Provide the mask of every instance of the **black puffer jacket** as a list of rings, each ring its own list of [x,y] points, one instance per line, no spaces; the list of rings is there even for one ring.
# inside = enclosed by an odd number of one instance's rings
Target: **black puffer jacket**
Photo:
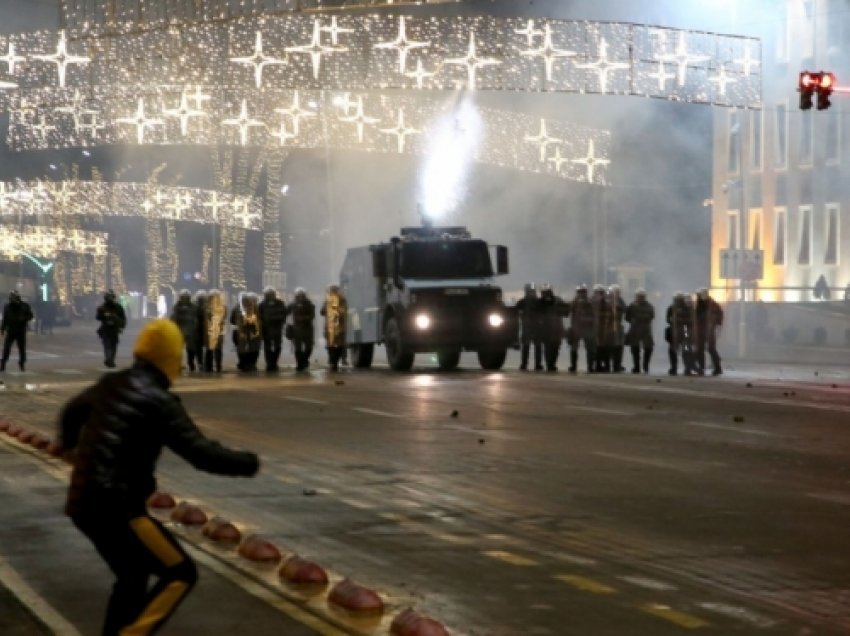
[[[163,447],[167,447],[198,469],[224,475],[251,476],[258,471],[258,458],[254,453],[231,450],[204,436],[189,417],[177,396],[168,391],[169,382],[166,376],[154,366],[139,360],[132,368],[105,376],[97,383],[70,401],[61,412],[59,425],[62,444],[65,449],[75,449],[74,464],[65,512],[73,517],[92,513],[137,516],[145,512],[147,499],[156,489],[155,468]]]

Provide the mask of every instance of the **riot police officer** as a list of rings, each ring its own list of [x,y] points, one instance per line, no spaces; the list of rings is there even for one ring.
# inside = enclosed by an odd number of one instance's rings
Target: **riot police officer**
[[[608,290],[608,302],[609,312],[605,338],[607,342],[610,369],[614,372],[622,372],[626,369],[622,366],[624,347],[624,332],[623,321],[625,317],[626,305],[620,294],[620,287],[616,285],[611,285]]]
[[[669,375],[677,376],[678,368],[678,357],[681,356],[685,375],[692,375],[693,366],[692,346],[693,334],[693,316],[692,311],[687,302],[686,294],[679,292],[674,297],[672,304],[667,308],[666,317],[668,325],[665,331],[665,338],[669,344],[668,352],[670,361]]]
[[[104,351],[104,363],[107,368],[115,368],[115,358],[120,335],[126,326],[126,317],[123,307],[118,303],[114,291],[110,289],[104,295],[104,302],[96,309],[96,318],[101,324],[97,331],[97,335],[101,338]]]
[[[720,357],[716,347],[717,333],[723,321],[723,311],[720,305],[710,296],[707,288],[700,288],[697,293],[697,300],[695,310],[695,354],[696,358],[695,365],[697,372],[703,376],[705,372],[705,355],[707,349],[712,361],[712,374],[716,376],[722,373]]]
[[[577,370],[578,353],[580,343],[584,343],[586,353],[587,371],[591,374],[595,369],[596,344],[595,333],[595,315],[594,308],[588,296],[588,290],[586,285],[579,285],[576,289],[576,294],[569,307],[570,326],[568,334],[568,339],[570,346],[570,364],[569,371],[574,374]]]
[[[5,336],[3,344],[2,359],[0,359],[0,371],[5,371],[6,364],[10,356],[12,345],[16,343],[18,349],[20,370],[25,372],[26,357],[26,334],[29,321],[33,320],[33,313],[29,304],[23,301],[19,293],[15,289],[9,293],[9,301],[4,307],[0,324],[0,336]]]
[[[197,306],[193,303],[190,291],[186,289],[179,291],[178,301],[173,308],[170,318],[178,327],[183,335],[188,366],[190,371],[195,371],[196,347],[198,336],[198,313]]]
[[[561,341],[564,337],[563,318],[567,314],[566,307],[560,297],[556,296],[549,285],[544,285],[541,291],[538,306],[538,310],[540,318],[540,339],[543,345],[546,367],[547,371],[557,371],[557,362]]]
[[[652,325],[655,315],[654,307],[647,299],[647,292],[643,289],[638,289],[635,294],[635,300],[626,308],[625,319],[630,327],[625,342],[630,346],[633,362],[632,373],[649,372],[649,365],[653,350],[654,344],[652,332]],[[643,355],[641,361],[641,348]]]
[[[523,371],[527,369],[530,350],[533,345],[535,370],[542,370],[542,343],[540,337],[540,320],[539,301],[534,283],[527,283],[524,287],[524,296],[517,302],[515,307],[519,318],[521,353],[521,363],[519,368]]]
[[[259,311],[262,327],[263,347],[266,371],[272,372],[279,370],[278,361],[281,354],[282,337],[287,315],[286,305],[282,299],[278,298],[276,290],[270,286],[264,289],[264,298],[259,304]]]
[[[303,286],[295,289],[294,301],[287,306],[287,313],[292,319],[292,328],[291,332],[296,361],[296,371],[305,371],[308,367],[314,344],[314,322],[316,313],[315,306],[308,296]]]

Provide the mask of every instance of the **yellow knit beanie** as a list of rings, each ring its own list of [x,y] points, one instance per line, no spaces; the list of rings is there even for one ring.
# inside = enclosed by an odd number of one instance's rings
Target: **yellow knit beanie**
[[[166,319],[156,319],[146,324],[138,335],[133,352],[135,356],[152,364],[162,371],[172,382],[180,375],[184,342],[182,333],[173,321]]]

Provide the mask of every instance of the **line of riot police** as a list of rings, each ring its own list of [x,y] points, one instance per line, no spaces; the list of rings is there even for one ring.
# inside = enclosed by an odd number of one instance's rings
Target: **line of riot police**
[[[570,358],[569,373],[578,372],[580,349],[585,351],[586,369],[588,373],[624,372],[624,351],[629,346],[632,360],[632,374],[648,373],[654,348],[653,325],[655,311],[644,289],[637,289],[633,302],[626,304],[617,285],[607,288],[596,284],[590,294],[586,285],[579,285],[572,300],[566,301],[555,295],[550,286],[544,284],[539,291],[532,282],[524,287],[524,296],[514,305],[518,316],[520,351],[520,370],[527,370],[532,352],[534,370],[557,371],[557,363],[562,340],[566,341]],[[665,333],[670,361],[669,375],[678,374],[678,358],[682,359],[684,373],[704,375],[706,371],[706,351],[710,355],[713,376],[722,373],[720,358],[716,347],[718,331],[723,321],[723,309],[710,297],[706,288],[697,291],[696,303],[688,294],[677,293],[666,313],[667,326]]]

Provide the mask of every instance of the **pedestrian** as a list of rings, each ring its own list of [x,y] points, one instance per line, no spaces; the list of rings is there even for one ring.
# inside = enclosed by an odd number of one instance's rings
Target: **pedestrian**
[[[626,305],[621,296],[620,287],[616,285],[611,285],[608,290],[608,304],[609,310],[606,337],[608,349],[610,371],[620,373],[626,370],[622,365],[625,342],[623,321],[625,317]]]
[[[697,300],[695,310],[695,365],[698,375],[705,375],[706,348],[712,361],[712,375],[716,376],[722,374],[721,360],[717,348],[717,334],[723,322],[723,308],[710,296],[708,288],[700,288],[697,293]]]
[[[183,336],[186,352],[188,370],[195,372],[196,368],[195,364],[198,327],[198,315],[197,306],[193,303],[190,290],[184,289],[179,292],[178,301],[174,306],[170,317],[180,329]]]
[[[540,318],[538,294],[534,283],[526,283],[524,287],[524,296],[516,303],[515,308],[519,317],[521,355],[520,370],[527,370],[530,351],[533,346],[534,370],[543,370],[542,359],[543,348],[540,336]]]
[[[206,335],[206,318],[207,296],[206,290],[198,290],[194,295],[193,299],[196,309],[196,320],[197,324],[196,337],[194,348],[196,366],[199,371],[203,371],[205,366],[206,348],[206,344],[207,340]]]
[[[114,291],[110,289],[104,295],[104,302],[96,309],[96,318],[101,324],[96,333],[101,339],[104,351],[104,365],[109,368],[115,368],[115,358],[120,335],[126,326],[126,316],[123,308],[117,301]]]
[[[195,563],[167,528],[147,512],[146,502],[156,487],[155,468],[162,450],[165,446],[197,468],[211,473],[233,476],[254,476],[259,468],[259,459],[254,453],[229,449],[203,435],[169,387],[180,374],[184,342],[179,328],[170,320],[158,319],[144,325],[135,344],[133,367],[106,376],[65,404],[59,419],[59,441],[73,465],[65,511],[79,530],[87,536],[115,576],[102,631],[103,636],[123,634],[150,634],[160,629],[192,589],[198,577]],[[150,577],[156,578],[153,586],[149,587]]]
[[[12,345],[17,344],[19,359],[19,369],[24,372],[27,358],[26,339],[28,324],[35,317],[29,304],[24,302],[18,291],[14,290],[9,293],[9,300],[3,309],[0,325],[0,336],[4,337],[2,355],[0,362],[0,371],[5,371],[6,364],[11,354]]]
[[[346,346],[346,334],[347,302],[338,285],[333,284],[328,287],[323,305],[320,314],[326,318],[324,327],[329,369],[334,372],[338,370],[340,360]]]
[[[256,294],[247,291],[230,314],[230,322],[234,327],[233,335],[237,353],[238,361],[237,368],[244,372],[257,372],[257,363],[262,343],[262,327],[259,316],[258,301]]]
[[[652,331],[652,325],[655,315],[654,308],[647,298],[647,292],[643,289],[637,289],[635,295],[635,300],[626,308],[625,319],[629,326],[626,342],[630,347],[633,361],[632,373],[639,374],[642,368],[644,373],[649,373],[649,366],[654,346],[654,341]]]
[[[587,373],[595,372],[596,341],[595,334],[595,313],[593,305],[588,297],[588,290],[586,285],[578,285],[576,289],[575,296],[569,306],[570,327],[566,335],[570,346],[570,363],[569,372],[573,373],[577,372],[578,353],[580,344],[584,344],[586,356]]]
[[[287,306],[287,313],[291,318],[291,330],[287,330],[291,336],[296,360],[296,371],[305,371],[308,367],[314,344],[314,334],[315,306],[308,297],[306,291],[302,286],[295,289],[294,301]]]
[[[278,371],[279,367],[278,363],[281,353],[283,331],[287,315],[285,302],[277,296],[276,290],[270,286],[264,289],[264,298],[259,304],[259,311],[262,327],[263,349],[266,371],[271,372]]]
[[[667,328],[665,330],[665,338],[669,344],[668,351],[670,363],[669,375],[674,376],[678,374],[678,357],[681,355],[685,375],[691,375],[693,371],[693,357],[692,353],[693,331],[693,313],[687,302],[686,294],[679,292],[674,295],[673,301],[666,311]]]
[[[563,324],[563,319],[567,312],[565,303],[557,296],[549,285],[544,285],[541,290],[537,310],[540,317],[540,326],[539,335],[543,346],[544,358],[547,371],[553,372],[557,370],[557,363],[561,341],[565,335]]]
[[[214,371],[218,373],[222,372],[224,338],[226,325],[226,309],[221,291],[212,288],[209,292],[205,306],[204,320],[205,330],[205,349],[204,370],[210,373]]]

